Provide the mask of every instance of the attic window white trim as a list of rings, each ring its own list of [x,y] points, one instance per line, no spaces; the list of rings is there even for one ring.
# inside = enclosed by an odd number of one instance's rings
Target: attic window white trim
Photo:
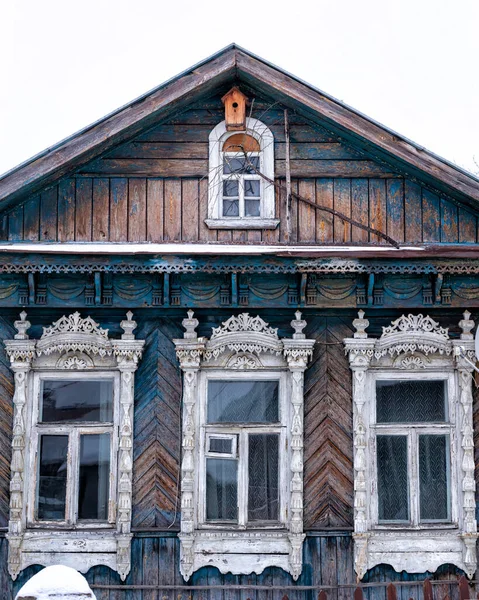
[[[238,131],[227,131],[226,122],[222,120],[211,132],[209,138],[209,179],[208,202],[208,218],[204,221],[208,227],[214,229],[275,229],[279,223],[279,219],[275,219],[275,187],[264,178],[260,178],[260,215],[256,217],[241,216],[235,217],[224,217],[222,209],[223,201],[223,166],[225,154],[223,148],[225,141],[230,137],[239,133]],[[244,133],[251,136],[258,141],[260,146],[259,159],[261,173],[270,180],[274,180],[274,137],[270,129],[262,122],[253,118],[246,118],[246,129]]]

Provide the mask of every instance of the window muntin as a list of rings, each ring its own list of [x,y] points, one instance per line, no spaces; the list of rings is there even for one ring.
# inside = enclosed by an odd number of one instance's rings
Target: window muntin
[[[34,382],[33,429],[30,441],[34,456],[38,451],[38,462],[34,471],[36,480],[30,488],[30,500],[28,513],[29,525],[45,526],[50,523],[58,527],[107,526],[114,522],[113,503],[116,481],[115,473],[116,441],[113,434],[117,418],[113,409],[118,391],[118,374],[111,372],[107,374],[67,373],[57,374],[36,372]]]
[[[262,182],[258,173],[262,171],[262,158],[261,152],[248,152],[246,156],[243,152],[223,150],[222,155],[223,166],[222,171],[222,214],[223,218],[236,217],[261,217],[261,198]],[[227,146],[232,150],[232,146]]]
[[[282,375],[264,372],[253,377],[249,374],[233,374],[229,372],[224,379],[216,375],[204,374],[205,399],[202,412],[203,450],[200,462],[205,483],[200,485],[200,489],[204,489],[204,497],[200,499],[199,526],[232,527],[277,527],[285,522],[285,498],[281,497],[280,488],[285,476],[280,467],[287,462],[286,453],[281,457],[281,448],[285,448],[286,432],[284,402],[284,383]]]
[[[423,524],[446,523],[452,521],[451,506],[451,474],[450,437],[452,433],[447,398],[448,381],[437,377],[401,379],[384,374],[375,381],[376,399],[372,426],[376,450],[375,456],[377,485],[377,524],[400,524],[417,526]]]

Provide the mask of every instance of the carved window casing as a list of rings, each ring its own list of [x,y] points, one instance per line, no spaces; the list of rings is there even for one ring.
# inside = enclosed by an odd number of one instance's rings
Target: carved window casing
[[[205,565],[215,566],[223,573],[229,572],[237,574],[259,573],[269,566],[278,566],[289,572],[297,580],[302,570],[303,518],[303,376],[315,342],[302,333],[306,323],[298,312],[291,324],[295,332],[291,339],[279,338],[276,331],[259,317],[251,317],[246,313],[234,316],[212,331],[211,338],[198,337],[195,330],[199,323],[190,310],[183,324],[186,330],[183,339],[175,340],[177,354],[183,373],[183,419],[181,481],[181,572],[187,581],[193,572]],[[210,382],[214,387],[221,383],[238,382],[250,386],[263,382],[262,394],[274,396],[278,413],[273,407],[269,416],[253,417],[249,420],[209,418],[211,391]],[[252,437],[256,435],[255,441],[278,452],[277,503],[266,518],[257,521],[248,506],[248,479],[252,466],[247,463],[251,453]],[[220,460],[237,489],[236,507],[225,516],[224,512],[219,515],[208,505],[207,482],[207,460]]]
[[[124,332],[120,339],[109,339],[108,330],[102,328],[89,317],[84,319],[77,313],[63,317],[49,327],[45,327],[40,340],[29,339],[27,331],[30,327],[24,311],[14,325],[18,332],[13,339],[4,341],[15,377],[14,410],[11,471],[8,569],[14,580],[23,569],[33,564],[45,565],[62,564],[84,572],[96,564],[108,565],[125,579],[130,570],[132,492],[134,375],[141,357],[144,342],[135,338],[132,332],[137,327],[130,311],[120,325]],[[79,386],[78,399],[88,386],[102,398],[102,405],[93,416],[86,414],[75,417],[55,414],[60,405],[46,403],[46,392],[65,385]],[[81,505],[82,482],[96,483],[86,472],[93,467],[92,451],[102,457],[98,463],[98,472],[107,469],[107,473],[98,474],[98,509],[91,515],[91,506]],[[47,442],[59,465],[57,474],[51,477],[51,462],[45,461],[45,472],[42,472],[42,458]],[[53,482],[54,487],[62,477],[63,496],[43,492]],[[80,404],[68,400],[71,396],[64,394],[70,411]]]
[[[353,325],[356,330],[354,337],[344,340],[353,376],[354,469],[354,561],[356,574],[362,578],[369,569],[381,563],[389,564],[398,572],[404,570],[414,573],[436,570],[441,564],[452,563],[472,577],[477,567],[473,428],[472,411],[472,362],[475,358],[472,330],[474,324],[467,310],[459,324],[462,332],[459,339],[450,340],[448,331],[428,316],[404,315],[384,329],[380,339],[370,339],[365,331],[369,324],[361,310]]]
[[[275,217],[274,159],[274,138],[269,128],[261,122],[252,118],[246,118],[246,127],[245,132],[227,131],[226,121],[219,123],[211,132],[209,138],[209,176],[208,217],[205,221],[208,227],[218,229],[268,229],[275,228],[279,222]]]

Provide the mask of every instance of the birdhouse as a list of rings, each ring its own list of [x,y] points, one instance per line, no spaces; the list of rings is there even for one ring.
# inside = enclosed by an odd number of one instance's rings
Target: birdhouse
[[[246,108],[247,98],[237,87],[233,87],[227,94],[221,98],[225,108],[225,113],[226,131],[244,131],[246,128]]]

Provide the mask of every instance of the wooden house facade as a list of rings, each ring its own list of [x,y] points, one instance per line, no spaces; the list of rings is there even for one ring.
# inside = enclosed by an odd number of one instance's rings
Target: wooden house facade
[[[479,181],[469,174],[234,44],[1,177],[0,182],[0,509],[0,587],[9,599],[42,565],[65,564],[83,571],[100,599],[239,598],[314,598],[322,588],[337,599],[349,597],[358,581],[371,598],[385,598],[384,581],[401,581],[404,599],[422,595],[415,583],[428,577],[437,582],[475,576],[477,566],[476,479],[477,434],[474,374],[474,320],[479,310]]]

